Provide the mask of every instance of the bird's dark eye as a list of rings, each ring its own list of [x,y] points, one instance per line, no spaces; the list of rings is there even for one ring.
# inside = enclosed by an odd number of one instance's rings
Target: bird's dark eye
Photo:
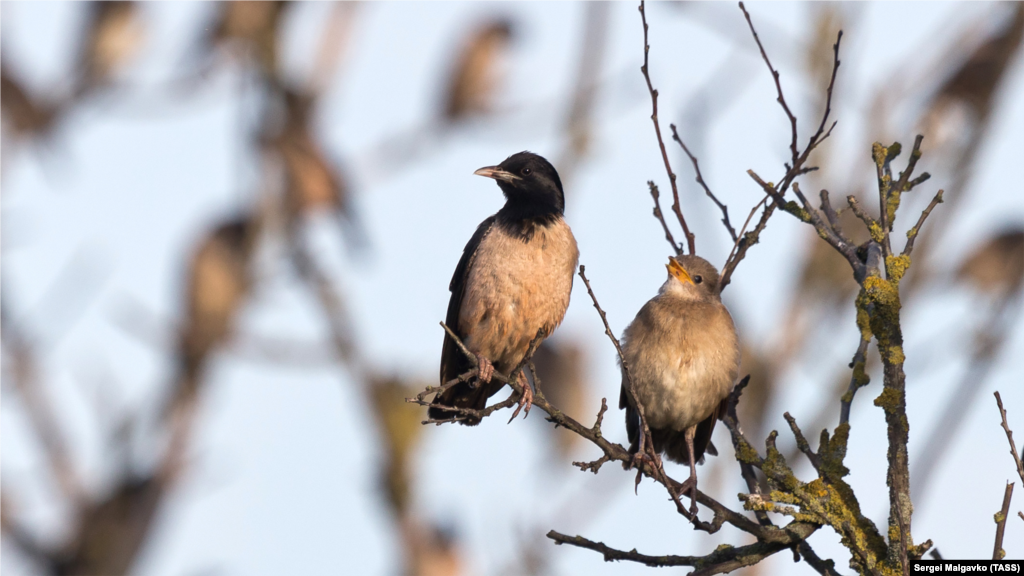
[[[521,172],[522,172],[523,175],[528,175],[531,173],[531,169],[528,167],[524,167]]]
[[[695,275],[693,278],[695,284],[701,284],[703,279],[701,275]]]

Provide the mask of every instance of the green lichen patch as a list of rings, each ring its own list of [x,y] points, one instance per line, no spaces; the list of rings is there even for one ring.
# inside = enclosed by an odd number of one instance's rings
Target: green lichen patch
[[[900,403],[904,401],[905,392],[904,391],[889,387],[885,387],[882,392],[874,401],[874,405],[882,408],[887,412],[896,411]]]
[[[902,256],[890,255],[885,259],[886,273],[888,279],[893,282],[899,282],[911,265],[911,260],[910,256],[900,255]]]

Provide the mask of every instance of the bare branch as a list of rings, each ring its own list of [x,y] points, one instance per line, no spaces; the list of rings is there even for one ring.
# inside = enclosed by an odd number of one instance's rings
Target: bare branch
[[[765,227],[775,207],[774,202],[766,208],[760,220],[753,231],[749,233],[745,232],[753,216],[760,207],[766,203],[769,197],[766,195],[752,208],[745,221],[725,263],[722,268],[719,290],[721,292],[730,283],[732,274],[738,262],[742,260],[750,246],[758,242],[760,233]]]
[[[673,194],[672,210],[676,215],[685,235],[690,255],[695,253],[695,237],[690,231],[680,207],[679,196],[675,173],[672,170],[661,132],[657,108],[658,92],[653,86],[649,73],[649,59],[648,26],[646,19],[644,0],[641,0],[639,8],[642,19],[644,38],[644,63],[641,68],[652,100],[652,113],[651,118],[654,125],[657,138],[662,157],[671,186]]]
[[[942,197],[944,191],[940,189],[932,200],[922,213],[914,227],[907,231],[907,237],[908,239],[902,254],[909,257],[913,249],[914,243],[925,221],[932,211],[938,204],[944,202]]]
[[[660,223],[665,233],[666,240],[671,244],[676,255],[682,255],[682,250],[681,245],[676,242],[664,218],[660,205],[660,192],[656,184],[651,180],[648,181],[649,190],[654,202],[653,214]]]
[[[777,100],[783,108],[791,124],[791,163],[786,164],[786,172],[778,185],[774,187],[770,194],[773,198],[773,202],[767,205],[758,223],[752,232],[746,235],[741,232],[728,259],[721,270],[720,291],[729,284],[733,272],[751,246],[757,243],[760,234],[766,226],[776,207],[785,206],[781,199],[796,177],[817,169],[813,167],[807,168],[803,166],[812,151],[830,136],[835,123],[830,126],[827,132],[824,130],[831,112],[831,102],[835,80],[840,62],[838,56],[842,34],[841,30],[833,47],[834,58],[832,72],[827,90],[825,109],[817,131],[812,135],[802,153],[797,154],[797,122],[784,98],[778,73],[771,64],[756,32],[749,14],[741,1],[740,7],[745,17],[763,58],[771,73],[775,82],[778,96]]]
[[[797,443],[798,449],[805,455],[816,470],[820,470],[821,464],[821,459],[810,447],[810,446],[795,420],[788,412],[784,412],[784,417],[789,425]]]
[[[847,199],[849,205],[854,214],[862,221],[869,230],[875,226],[879,226],[879,223],[867,214],[860,206],[855,196],[849,195]]]
[[[728,208],[722,203],[718,199],[712,192],[704,180],[700,170],[698,160],[689,150],[678,134],[675,124],[670,124],[674,140],[679,144],[692,163],[696,174],[695,180],[704,190],[706,194],[719,208],[723,215],[722,223],[726,228],[734,242],[738,241],[738,236],[729,219]]]
[[[1002,422],[1002,426],[1007,436],[1010,447],[1010,452],[1014,460],[1018,474],[1024,483],[1024,464],[1017,450],[1013,439],[1012,432],[1008,424],[1006,411],[1003,406],[999,392],[994,393],[1001,416]]]
[[[777,91],[777,101],[782,107],[791,125],[791,140],[790,147],[792,158],[791,162],[794,169],[797,165],[799,157],[797,147],[797,119],[790,109],[784,97],[780,81],[780,73],[774,69],[754,27],[750,16],[745,7],[743,2],[739,2],[739,6],[742,11],[763,59],[772,75]],[[830,83],[829,94],[829,102],[831,94],[831,85]],[[826,110],[830,110],[830,105],[827,105]],[[833,79],[834,81],[835,72],[833,72]],[[835,52],[838,54],[838,47]]]
[[[858,390],[869,383],[869,378],[865,372],[866,360],[866,353],[870,342],[870,338],[864,338],[863,334],[858,347],[849,366],[853,371],[848,389],[841,399],[841,411],[839,425],[849,422],[852,403],[855,395]]]
[[[631,561],[653,567],[682,566],[691,566],[698,567],[691,575],[710,575],[730,572],[739,568],[755,564],[769,556],[803,541],[819,528],[816,524],[795,521],[779,530],[783,537],[769,542],[763,541],[741,547],[722,547],[705,556],[652,556],[639,553],[635,550],[627,551],[616,550],[602,543],[589,540],[580,536],[568,536],[552,530],[546,535],[558,545],[566,544],[596,551],[604,556],[605,561]]]
[[[1006,554],[1002,547],[1005,525],[1009,512],[1014,483],[1007,483],[1000,512],[995,515],[995,521],[997,526],[994,545],[993,560],[1002,560]]]

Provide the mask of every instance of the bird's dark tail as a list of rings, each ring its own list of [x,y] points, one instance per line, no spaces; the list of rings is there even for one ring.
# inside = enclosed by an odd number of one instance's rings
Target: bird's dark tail
[[[485,384],[474,378],[469,382],[463,382],[456,385],[435,397],[428,411],[429,418],[436,420],[441,420],[458,416],[463,416],[454,411],[445,409],[445,407],[464,408],[476,410],[483,410],[486,406],[487,400],[501,388],[503,384],[495,381]],[[470,427],[480,424],[480,418],[468,416],[459,422]]]
[[[652,435],[656,451],[663,452],[669,460],[685,465],[689,465],[689,453],[685,439],[685,432],[668,429],[652,429]],[[717,418],[717,411],[703,421],[696,425],[696,432],[694,440],[695,463],[703,463],[705,452],[717,456],[717,451],[711,443],[711,437]]]

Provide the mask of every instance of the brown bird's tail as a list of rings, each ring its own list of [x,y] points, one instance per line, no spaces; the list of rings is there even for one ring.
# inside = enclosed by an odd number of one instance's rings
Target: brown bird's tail
[[[689,453],[685,439],[685,431],[677,431],[670,429],[662,429],[652,428],[651,434],[656,452],[663,454],[671,461],[685,465],[689,465]],[[711,442],[712,433],[717,422],[724,410],[726,398],[710,416],[696,425],[696,431],[694,441],[695,463],[703,463],[703,458],[705,453],[718,456],[717,450]],[[639,414],[625,401],[625,394],[623,390],[620,406],[626,408],[626,417],[627,433],[630,444],[629,453],[636,454],[639,450]]]

